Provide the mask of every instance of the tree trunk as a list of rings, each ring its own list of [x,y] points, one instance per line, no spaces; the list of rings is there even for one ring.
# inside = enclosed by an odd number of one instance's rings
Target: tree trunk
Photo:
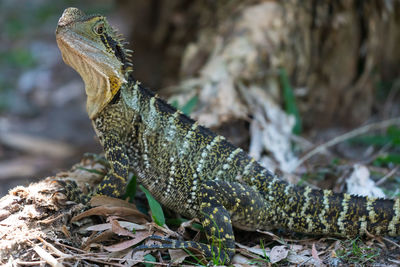
[[[400,51],[396,49],[400,39],[400,1],[361,1],[357,0],[343,1],[302,1],[298,0],[284,1],[190,1],[184,0],[162,1],[121,1],[120,6],[127,18],[132,20],[131,45],[135,52],[133,60],[137,77],[153,88],[160,88],[172,85],[187,86],[185,80],[202,77],[212,60],[219,56],[223,55],[232,90],[237,90],[238,84],[243,84],[246,88],[256,86],[264,89],[278,105],[283,102],[278,69],[283,68],[288,72],[305,126],[320,127],[332,126],[334,124],[349,125],[360,124],[368,118],[372,112],[377,81],[391,80],[399,74]],[[218,123],[224,123],[227,119],[247,117],[248,108],[241,108],[236,112],[229,109],[220,111],[214,106],[213,112],[218,115]],[[218,75],[212,79],[220,87],[213,87],[217,92],[227,80]],[[207,110],[207,99],[200,98],[199,108]],[[205,90],[206,85],[201,83],[194,86],[198,91]],[[224,94],[238,94],[225,89]],[[246,106],[238,96],[235,100]]]

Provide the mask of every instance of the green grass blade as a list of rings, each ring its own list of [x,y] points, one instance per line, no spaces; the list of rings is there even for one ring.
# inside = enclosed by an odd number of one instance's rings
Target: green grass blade
[[[351,144],[355,144],[370,145],[383,146],[391,142],[392,141],[390,137],[389,136],[373,135],[365,135],[367,136],[363,136],[355,137],[349,140],[350,145]]]
[[[175,101],[171,102],[171,105],[177,109],[181,110],[185,115],[189,116],[192,112],[195,106],[197,105],[198,101],[198,96],[196,95],[194,96],[188,100],[188,102],[182,106],[180,106],[177,100],[173,100]]]
[[[302,129],[302,124],[299,112],[296,103],[292,87],[291,87],[289,79],[285,69],[281,68],[279,72],[282,88],[283,86],[283,95],[285,107],[285,109],[287,113],[295,116],[295,124],[292,130],[294,134],[298,135],[301,133]]]
[[[396,164],[396,165],[400,164],[400,154],[390,153],[389,154],[382,156],[377,157],[374,161],[373,164],[376,166],[386,166],[390,164]]]
[[[141,190],[144,192],[148,201],[154,222],[161,226],[165,225],[165,217],[162,209],[160,204],[155,200],[148,190],[141,185],[139,185]]]
[[[192,112],[198,101],[198,97],[196,95],[194,96],[182,107],[181,111],[185,114],[189,116]]]
[[[400,146],[400,128],[395,126],[390,126],[387,131],[388,136],[392,139],[391,140],[392,144],[396,146]]]

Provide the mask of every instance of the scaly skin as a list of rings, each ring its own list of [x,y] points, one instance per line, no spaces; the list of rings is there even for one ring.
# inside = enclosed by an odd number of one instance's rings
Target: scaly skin
[[[387,200],[333,193],[329,190],[317,190],[306,187],[295,186],[279,179],[262,167],[241,149],[234,146],[222,137],[199,125],[143,87],[130,76],[129,56],[115,32],[101,15],[87,16],[77,9],[71,8],[65,10],[59,21],[56,33],[58,43],[65,62],[73,67],[83,78],[88,99],[87,109],[111,167],[96,193],[117,197],[124,193],[129,168],[133,170],[142,184],[165,206],[187,217],[200,219],[211,244],[222,242],[222,258],[229,261],[234,254],[234,237],[232,226],[247,230],[266,229],[286,229],[298,232],[351,237],[365,234],[398,236],[400,231],[400,200]],[[208,258],[219,251],[216,247],[195,242],[166,240],[162,245],[155,245],[150,248],[199,248]],[[151,249],[141,245],[140,249]]]

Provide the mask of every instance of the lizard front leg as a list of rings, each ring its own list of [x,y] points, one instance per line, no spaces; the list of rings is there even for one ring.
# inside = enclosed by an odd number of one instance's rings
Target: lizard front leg
[[[106,158],[110,166],[110,168],[108,172],[99,185],[95,193],[97,195],[104,195],[112,197],[120,197],[124,194],[128,176],[129,168],[129,159],[125,151],[125,146],[121,143],[121,139],[119,135],[113,131],[109,131],[111,132],[104,133],[102,137],[102,142],[104,149]]]
[[[128,175],[129,165],[129,159],[125,152],[125,147],[119,142],[120,138],[118,134],[112,131],[102,135],[101,140],[104,147],[106,162],[108,170],[102,181],[94,192],[87,194],[83,193],[82,189],[77,184],[74,180],[57,180],[56,182],[61,185],[62,189],[58,191],[64,194],[68,200],[69,200],[84,204],[88,203],[93,195],[104,195],[112,197],[120,197],[124,194]],[[99,160],[98,158],[93,160]],[[100,156],[100,160],[102,160]]]

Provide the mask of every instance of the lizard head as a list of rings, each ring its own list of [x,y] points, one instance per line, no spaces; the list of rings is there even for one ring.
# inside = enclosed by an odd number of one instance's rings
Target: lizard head
[[[90,118],[93,119],[113,98],[118,92],[122,84],[126,82],[125,77],[130,68],[129,50],[124,49],[120,36],[116,32],[108,23],[104,16],[96,15],[86,15],[77,8],[67,8],[59,19],[56,31],[56,37],[64,62],[76,70],[84,80],[87,97],[87,110]]]

